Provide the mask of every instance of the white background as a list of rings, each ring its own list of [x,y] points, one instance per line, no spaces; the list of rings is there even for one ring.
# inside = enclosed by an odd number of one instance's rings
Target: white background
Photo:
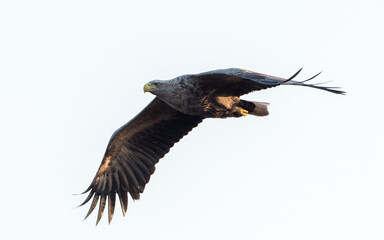
[[[42,1],[1,0],[0,5],[0,83],[1,209],[0,226],[3,239],[274,239],[384,239],[384,234],[384,121],[383,106],[384,2],[380,0],[350,1],[151,1]],[[342,96],[307,88],[286,86],[249,94],[245,99],[270,102],[270,116],[263,118],[250,117],[224,120],[208,119],[180,142],[162,159],[139,201],[130,200],[127,215],[124,219],[118,206],[112,224],[108,225],[106,215],[95,229],[96,214],[82,221],[89,207],[75,208],[86,197],[71,195],[83,191],[90,183],[100,163],[110,136],[118,128],[134,116],[154,97],[150,94],[143,95],[142,85],[153,79],[169,79],[185,73],[195,73],[227,67],[239,67],[280,77],[288,77],[300,68],[305,67],[298,79],[304,79],[322,70],[322,74],[313,82],[333,80],[329,85],[343,87],[348,95]]]

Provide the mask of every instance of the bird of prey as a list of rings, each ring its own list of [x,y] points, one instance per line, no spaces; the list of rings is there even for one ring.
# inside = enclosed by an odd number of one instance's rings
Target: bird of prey
[[[155,165],[171,148],[178,141],[206,118],[215,118],[240,117],[249,115],[262,116],[268,115],[267,103],[242,100],[239,96],[255,91],[283,85],[304,86],[328,91],[337,94],[346,93],[333,87],[327,87],[316,84],[307,84],[306,82],[316,77],[318,74],[304,81],[298,81],[292,80],[300,73],[301,69],[288,79],[281,78],[237,68],[230,68],[211,71],[198,74],[183,75],[170,80],[154,80],[144,85],[144,92],[150,92],[156,96],[141,112],[130,121],[114,132],[110,140],[100,166],[92,182],[84,193],[91,191],[81,206],[93,198],[90,208],[85,218],[89,217],[99,201],[99,209],[96,225],[100,221],[108,198],[108,213],[110,222],[113,216],[115,206],[116,194],[119,198],[123,214],[125,215],[128,203],[128,192],[134,200],[139,198],[155,169]]]

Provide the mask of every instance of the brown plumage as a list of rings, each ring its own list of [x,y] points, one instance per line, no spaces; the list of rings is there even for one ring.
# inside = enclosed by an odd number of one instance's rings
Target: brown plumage
[[[115,208],[116,194],[118,195],[124,216],[128,205],[128,192],[134,200],[139,198],[155,169],[155,164],[169,151],[171,147],[196,126],[205,118],[220,118],[245,116],[249,114],[260,116],[268,116],[267,103],[247,101],[240,99],[241,95],[254,91],[282,85],[290,85],[305,86],[324,90],[338,94],[344,94],[344,92],[336,89],[317,85],[306,84],[305,82],[312,79],[316,76],[301,82],[291,80],[301,71],[301,69],[289,79],[279,78],[246,70],[232,68],[191,75],[185,75],[166,81],[155,80],[146,84],[144,90],[152,93],[157,96],[152,102],[135,117],[115,132],[111,138],[100,166],[91,184],[84,193],[89,191],[89,195],[80,206],[84,205],[93,198],[91,205],[86,217],[90,215],[99,201],[99,208],[97,222],[99,222],[103,214],[107,200],[108,202],[108,218],[111,223]]]

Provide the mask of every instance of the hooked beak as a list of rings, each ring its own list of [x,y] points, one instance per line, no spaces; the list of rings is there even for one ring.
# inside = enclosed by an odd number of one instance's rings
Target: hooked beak
[[[144,85],[144,94],[146,92],[150,92],[154,90],[157,90],[156,86],[152,85],[154,84],[148,83]]]

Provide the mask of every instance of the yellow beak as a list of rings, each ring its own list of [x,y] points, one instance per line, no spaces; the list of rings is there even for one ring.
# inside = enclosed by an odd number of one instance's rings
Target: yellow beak
[[[150,92],[157,89],[156,86],[152,85],[154,84],[148,83],[144,85],[144,94],[146,92]]]

